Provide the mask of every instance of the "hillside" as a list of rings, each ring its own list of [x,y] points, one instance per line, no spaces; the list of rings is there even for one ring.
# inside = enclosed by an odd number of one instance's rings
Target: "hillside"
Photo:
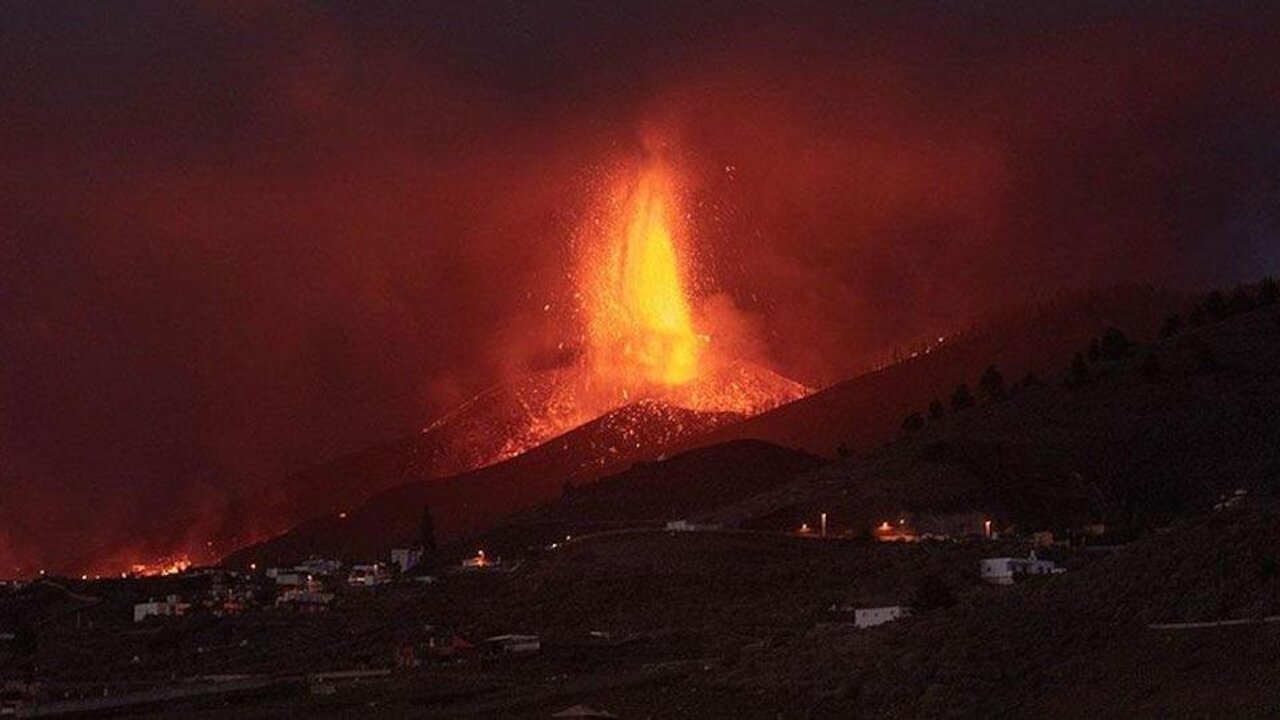
[[[566,536],[623,528],[662,526],[674,519],[696,519],[712,511],[788,483],[825,463],[818,457],[757,441],[739,441],[687,451],[663,460],[637,463],[627,470],[581,487],[569,487],[555,500],[532,511],[508,519],[484,534],[478,542],[495,552],[520,551],[531,545],[539,546]]]
[[[1110,324],[1154,329],[1167,310],[1183,302],[1179,296],[1149,288],[1125,287],[1063,298],[1055,302],[1011,312],[984,330],[956,338],[921,356],[838,385],[739,423],[737,415],[719,414],[716,422],[703,425],[692,423],[646,441],[644,451],[615,457],[618,448],[633,445],[605,434],[606,440],[590,443],[571,442],[574,459],[549,460],[564,443],[558,438],[507,463],[449,479],[433,492],[433,519],[445,542],[486,529],[483,524],[552,499],[567,482],[581,488],[585,481],[628,467],[631,461],[739,440],[758,440],[823,456],[831,456],[839,445],[861,450],[875,448],[897,435],[902,416],[937,396],[945,396],[960,380],[976,376],[989,362],[1000,362],[1011,378],[1031,369],[1041,374],[1061,366],[1072,352]],[[348,488],[333,492],[323,517],[310,520],[266,545],[280,550],[274,557],[287,558],[294,554],[360,548],[362,555],[412,537],[407,509],[386,498],[401,497],[419,509],[428,497],[420,490],[391,489],[376,498],[372,488],[391,486],[412,473],[415,444],[385,446],[337,461],[323,470],[318,488]],[[591,436],[591,427],[616,426],[623,437],[629,432],[607,417],[563,437]],[[498,489],[517,483],[529,486],[509,502]],[[251,549],[231,556],[236,563],[259,552]],[[373,517],[381,506],[390,514],[385,522]],[[338,523],[332,516],[340,511],[348,512],[347,523]],[[370,489],[352,497],[351,486]],[[349,538],[340,542],[326,540],[327,535]],[[475,491],[461,488],[476,479]],[[336,504],[336,499],[351,499],[351,505]],[[450,498],[465,496],[472,499],[459,503]],[[364,531],[370,534],[368,541],[356,539]],[[450,516],[454,512],[466,513],[465,519]]]
[[[507,461],[456,477],[407,483],[379,493],[357,507],[310,520],[269,541],[239,550],[224,561],[234,567],[245,567],[252,563],[275,563],[299,560],[313,554],[352,559],[384,558],[391,548],[417,543],[424,509],[429,505],[437,542],[446,543],[483,531],[502,518],[549,501],[561,493],[567,483],[583,483],[660,455],[663,449],[685,438],[700,435],[719,425],[741,419],[733,413],[701,413],[646,401],[622,408]]]
[[[853,452],[867,452],[896,437],[903,416],[926,406],[934,398],[947,398],[959,381],[973,382],[988,364],[997,363],[1011,382],[1031,371],[1044,376],[1061,368],[1074,353],[1109,326],[1124,328],[1135,338],[1152,339],[1163,315],[1181,308],[1186,299],[1179,294],[1150,288],[1126,286],[1066,296],[1044,304],[1013,309],[970,332],[933,346],[929,351],[883,369],[844,381],[800,400],[721,429],[696,442],[703,445],[739,439],[757,439],[833,458],[841,445]]]
[[[913,434],[899,430],[893,443],[867,454],[843,459],[801,481],[745,501],[716,515],[720,521],[764,528],[788,528],[825,510],[839,528],[865,532],[871,525],[905,510],[978,510],[992,515],[1000,526],[1059,529],[1102,520],[1115,528],[1134,532],[1169,522],[1180,513],[1210,507],[1222,494],[1243,488],[1255,496],[1275,494],[1280,460],[1280,310],[1272,306],[1135,349],[1123,360],[1093,363],[1088,383],[1072,383],[1061,369],[1035,385],[948,415]]]

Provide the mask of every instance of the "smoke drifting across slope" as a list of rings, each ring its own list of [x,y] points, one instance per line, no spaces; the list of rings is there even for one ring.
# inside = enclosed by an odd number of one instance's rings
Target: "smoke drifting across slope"
[[[682,166],[699,306],[739,330],[741,356],[813,385],[851,374],[892,345],[950,328],[991,307],[1049,289],[1115,281],[1224,283],[1276,267],[1280,108],[1275,8],[1270,3],[1084,3],[1050,9],[1003,3],[938,8],[937,3],[557,3],[552,7],[490,1],[395,10],[352,4],[200,4],[163,8],[125,2],[106,5],[33,4],[8,12],[0,44],[3,67],[0,187],[0,576],[46,564],[77,570],[106,554],[158,555],[173,549],[175,527],[200,544],[200,506],[267,487],[286,472],[414,429],[496,381],[561,361],[557,347],[572,311],[571,238],[610,171],[643,155],[653,134]]]

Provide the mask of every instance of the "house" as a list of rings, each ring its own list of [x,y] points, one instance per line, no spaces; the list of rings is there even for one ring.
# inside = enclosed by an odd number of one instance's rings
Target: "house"
[[[911,616],[911,608],[899,605],[887,606],[856,609],[854,614],[855,625],[859,628],[865,628],[872,627]]]
[[[680,518],[680,520],[669,521],[666,525],[665,529],[669,531],[685,532],[704,531],[712,531],[721,529],[721,526],[717,524],[695,523]]]
[[[578,704],[552,714],[552,718],[585,718],[606,719],[617,718],[618,716],[607,711],[599,710],[582,704]]]
[[[530,654],[539,652],[541,648],[539,635],[532,635],[507,634],[487,638],[484,642],[484,646],[487,651],[494,654],[509,655],[519,655]]]
[[[266,576],[274,581],[277,586],[288,588],[295,588],[303,586],[307,582],[308,577],[305,573],[297,572],[296,570],[284,568],[269,568],[266,572]]]
[[[348,584],[354,587],[371,587],[383,584],[390,581],[385,566],[380,563],[363,565],[354,565],[348,577]]]
[[[145,603],[134,604],[134,622],[143,622],[147,617],[176,616],[181,616],[186,614],[190,607],[189,603],[182,602],[179,595],[169,595],[164,601],[153,600]]]
[[[1004,557],[981,559],[980,564],[981,579],[985,582],[992,584],[1008,585],[1013,583],[1018,576],[1033,576],[1057,574],[1065,572],[1064,568],[1058,568],[1053,561],[1043,560],[1038,559],[1034,551],[1026,558]]]
[[[342,565],[340,561],[322,558],[313,556],[293,567],[295,572],[306,575],[319,576],[331,576],[336,575],[340,572]]]
[[[327,611],[335,597],[333,593],[324,592],[323,585],[318,581],[312,579],[307,581],[304,587],[287,589],[276,598],[276,606],[306,613],[314,613]]]
[[[420,547],[413,548],[400,548],[391,550],[391,565],[396,567],[401,574],[406,573],[420,564],[424,555],[424,550]]]

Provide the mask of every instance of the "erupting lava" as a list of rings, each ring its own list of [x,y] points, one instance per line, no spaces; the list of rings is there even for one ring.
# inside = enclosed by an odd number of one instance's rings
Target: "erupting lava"
[[[672,229],[674,195],[668,175],[658,167],[647,169],[628,198],[624,210],[625,226],[599,256],[591,255],[582,290],[587,318],[587,360],[598,381],[618,388],[624,401],[653,389],[684,385],[697,377],[705,338],[696,333]]]
[[[676,417],[663,408],[681,408],[723,422],[756,414],[806,395],[809,389],[765,368],[738,358],[724,357],[707,330],[700,327],[690,288],[687,237],[672,172],[663,165],[653,164],[617,185],[578,237],[580,257],[575,275],[581,335],[570,343],[579,348],[575,364],[527,375],[486,391],[423,430],[447,445],[446,454],[455,459],[436,468],[460,471],[483,466],[517,455],[554,437],[630,404],[643,403],[650,423],[662,416]],[[681,426],[672,431],[694,433],[695,429]]]

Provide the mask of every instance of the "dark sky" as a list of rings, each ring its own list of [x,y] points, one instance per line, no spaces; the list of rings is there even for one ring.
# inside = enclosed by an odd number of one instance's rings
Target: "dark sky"
[[[759,334],[758,358],[797,379],[820,384],[847,375],[896,344],[952,328],[991,308],[1066,287],[1136,281],[1191,287],[1253,279],[1277,268],[1280,245],[1280,6],[1267,2],[1037,3],[1015,2],[470,2],[390,9],[366,3],[12,3],[0,25],[0,577],[14,567],[94,556],[148,534],[161,517],[192,517],[209,500],[260,488],[305,465],[411,431],[451,404],[525,366],[557,340],[568,298],[569,241],[604,174],[658,145],[682,170],[705,307],[729,307]]]

